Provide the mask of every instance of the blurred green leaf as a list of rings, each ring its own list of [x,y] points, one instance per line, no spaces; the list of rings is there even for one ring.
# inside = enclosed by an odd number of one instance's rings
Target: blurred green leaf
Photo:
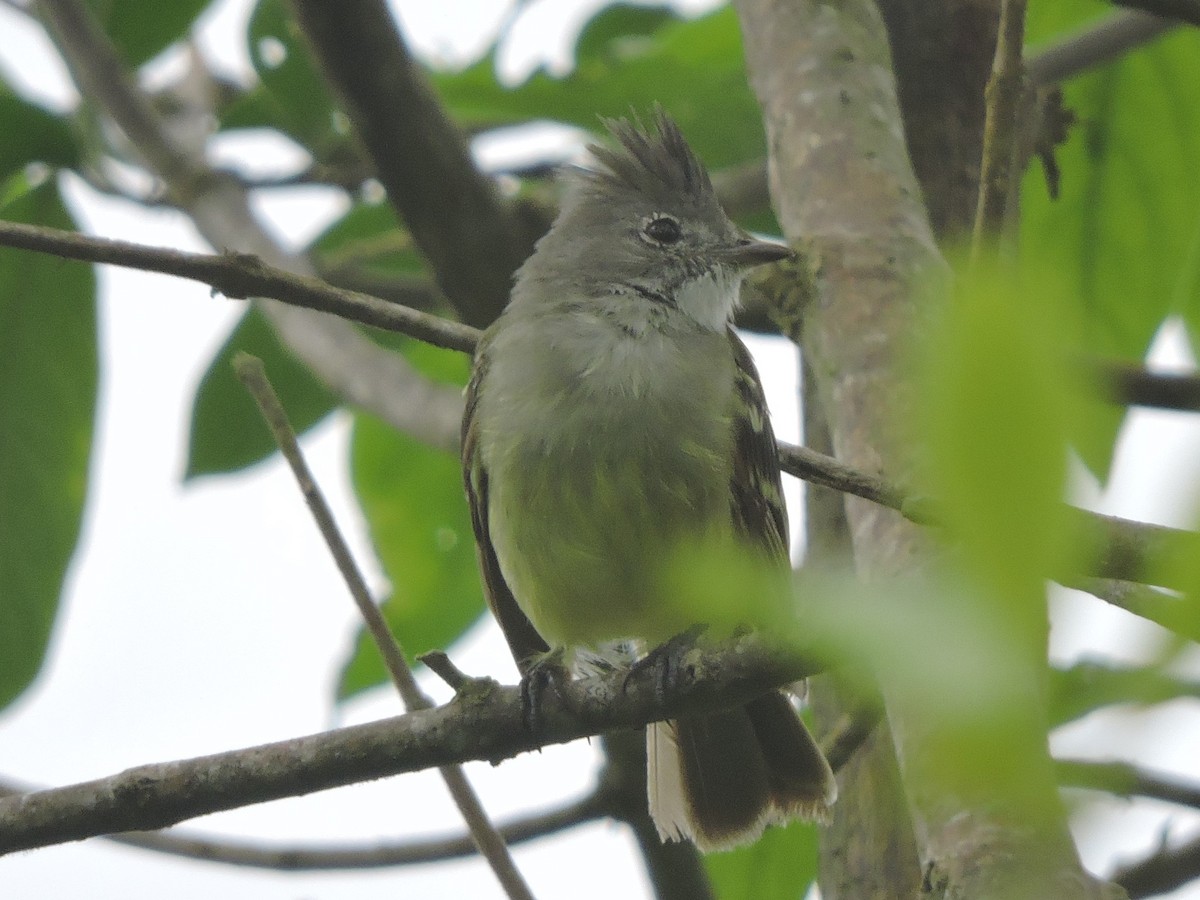
[[[910,761],[906,778],[928,790],[957,797],[967,807],[1004,798],[1005,814],[1028,818],[1055,816],[1053,780],[1045,750],[1046,726],[1041,710],[1028,697],[1040,693],[1045,671],[1044,643],[1033,644],[1022,616],[988,585],[981,586],[961,573],[931,573],[867,583],[851,575],[835,580],[804,572],[797,582],[804,642],[852,681],[863,696],[886,684],[889,709],[901,710],[906,722],[922,734],[921,752]]]
[[[394,208],[388,202],[371,203],[355,202],[343,216],[333,223],[310,244],[309,252],[325,268],[356,266],[382,274],[417,274],[425,270],[422,259],[398,220]]]
[[[1135,668],[1098,660],[1082,660],[1064,669],[1051,668],[1049,677],[1048,708],[1051,725],[1056,727],[1078,719],[1098,709],[1119,704],[1152,705],[1182,698],[1200,699],[1200,683],[1187,681],[1169,674],[1159,665]]]
[[[0,184],[30,162],[41,162],[55,166],[72,167],[78,162],[78,152],[70,125],[68,121],[24,100],[0,86],[0,124],[4,137],[0,142]]]
[[[485,611],[476,563],[473,535],[456,455],[430,449],[365,415],[355,419],[351,451],[353,484],[369,526],[372,542],[392,585],[392,592],[383,605],[384,614],[410,659],[433,649],[445,649]],[[352,658],[344,666],[337,694],[342,699],[388,680],[378,652],[361,632]]]
[[[815,825],[797,822],[784,827],[770,827],[756,843],[730,851],[705,855],[704,862],[716,894],[722,900],[802,900],[817,876],[817,847],[818,833]]]
[[[569,75],[558,79],[540,70],[518,87],[508,88],[498,83],[494,53],[462,72],[434,75],[441,96],[458,120],[475,125],[502,125],[549,118],[595,130],[599,127],[598,116],[627,116],[632,108],[644,116],[659,101],[673,115],[696,150],[712,168],[743,161],[766,153],[761,114],[746,82],[740,33],[734,9],[727,7],[689,21],[667,10],[619,4],[605,8],[585,26],[576,45],[576,66]]]
[[[1200,74],[1200,36],[1192,29],[1180,29],[1104,68],[1071,81],[1066,87],[1066,102],[1080,120],[1057,155],[1062,171],[1062,196],[1057,202],[1049,200],[1039,167],[1033,167],[1023,188],[1021,250],[1023,260],[1061,273],[1064,298],[1077,307],[1083,327],[1083,349],[1096,356],[1140,361],[1167,315],[1182,314],[1195,342],[1200,332],[1200,209],[1195,200],[1200,194]],[[1123,411],[1111,408],[1105,415],[1088,415],[1072,438],[1085,463],[1102,480],[1107,474]]]
[[[171,44],[183,40],[195,18],[209,6],[209,0],[175,0],[165,3],[154,0],[88,0],[88,4],[94,11],[107,34],[111,38],[126,62],[135,67],[148,61]]]
[[[1044,579],[1048,573],[1062,570],[1070,548],[1064,503],[1068,429],[1079,413],[1080,390],[1073,392],[1065,357],[1074,340],[1065,315],[1056,315],[1055,304],[1062,302],[1060,282],[1049,269],[1006,267],[985,259],[959,276],[954,294],[925,341],[917,399],[917,438],[926,455],[923,491],[937,500],[939,514],[975,575],[1007,601],[1013,613],[1027,610],[1031,629],[1044,628]]]
[[[420,372],[428,378],[444,383],[465,386],[470,377],[472,358],[466,354],[459,351],[436,347],[414,339],[399,336],[397,345],[408,361]]]
[[[323,159],[345,139],[334,130],[334,106],[330,92],[313,62],[290,10],[282,0],[259,0],[251,17],[247,35],[249,54],[261,84],[232,102],[222,115],[222,128],[246,128],[265,127],[277,129],[292,137],[318,159]]]
[[[193,404],[185,478],[238,470],[267,458],[275,452],[276,446],[256,406],[233,373],[232,356],[240,351],[260,357],[297,433],[307,431],[338,405],[338,400],[283,348],[273,330],[258,311],[251,308],[244,315],[215,356],[197,389]]]
[[[41,667],[65,575],[79,536],[86,494],[98,376],[95,311],[95,281],[91,267],[41,254],[0,249],[0,461],[0,652],[0,708],[8,704],[29,685]],[[51,180],[0,205],[0,218],[70,230],[76,229]]]
[[[1026,16],[1026,41],[1031,47],[1030,53],[1035,54],[1044,47],[1104,18],[1110,11],[1110,7],[1096,0],[1057,0],[1053,3],[1035,3],[1028,8]]]

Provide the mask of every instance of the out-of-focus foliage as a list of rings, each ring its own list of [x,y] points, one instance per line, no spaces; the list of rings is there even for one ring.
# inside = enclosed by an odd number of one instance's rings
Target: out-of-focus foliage
[[[373,543],[393,587],[383,606],[383,613],[411,659],[419,654],[449,646],[484,610],[475,560],[474,540],[456,456],[421,445],[362,414],[356,420],[352,445],[352,466],[354,485],[368,522]],[[382,661],[370,638],[361,630],[353,656],[344,668],[338,691],[343,698],[386,680]]]
[[[156,0],[88,0],[88,3],[128,65],[138,66],[148,61],[170,45],[178,42],[201,13],[210,6],[210,0],[174,0],[170,3],[161,3]]]
[[[78,537],[86,498],[97,385],[95,282],[90,268],[47,256],[0,248],[0,654],[0,709],[24,691],[40,669],[59,601],[59,593]],[[19,175],[0,187],[0,219],[71,229],[75,227],[52,180],[33,187]]]
[[[287,411],[293,426],[299,433],[307,430],[337,406],[337,399],[282,347],[272,328],[259,311],[250,308],[241,318],[214,358],[198,387],[193,407],[186,478],[236,471],[274,454],[276,446],[255,404],[235,376],[231,361],[237,353],[244,352],[260,358]]]
[[[802,898],[817,876],[817,825],[794,823],[784,828],[768,828],[756,843],[735,850],[706,856],[705,865],[718,898]]]
[[[1181,315],[1194,341],[1200,334],[1200,177],[1200,42],[1195,29],[1181,29],[1064,85],[1065,102],[1078,120],[1067,143],[1056,151],[1062,172],[1061,197],[1049,199],[1039,165],[1032,166],[1023,188],[1021,233],[1021,257],[1040,271],[1057,271],[1063,289],[1057,303],[1067,305],[1082,327],[1080,349],[1102,357],[1140,361],[1167,315]],[[1080,419],[1072,441],[1088,467],[1102,479],[1107,475],[1117,431],[1123,417],[1117,407]],[[1030,4],[1030,39],[1035,45],[1073,29],[1103,12],[1087,0]]]
[[[1064,496],[1069,431],[1081,414],[1082,385],[1075,380],[1063,349],[1075,345],[1073,324],[1057,305],[1064,285],[1050,267],[1005,265],[986,257],[972,266],[958,266],[950,297],[929,302],[937,311],[919,354],[918,399],[912,439],[923,459],[924,492],[938,499],[938,517],[949,530],[970,571],[1014,610],[1043,607],[1043,581],[1051,573],[1065,571],[1069,547]]]

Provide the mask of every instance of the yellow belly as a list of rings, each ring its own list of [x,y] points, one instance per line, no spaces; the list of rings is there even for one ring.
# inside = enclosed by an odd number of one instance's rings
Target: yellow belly
[[[491,496],[492,537],[504,576],[523,611],[551,646],[596,645],[621,639],[640,639],[657,644],[699,622],[695,605],[677,588],[679,569],[706,542],[727,540],[730,532],[727,491],[688,489],[696,484],[713,484],[713,478],[687,478],[677,472],[636,470],[617,464],[582,473],[560,459],[529,463],[536,469],[520,480],[526,489],[520,493],[499,491]]]

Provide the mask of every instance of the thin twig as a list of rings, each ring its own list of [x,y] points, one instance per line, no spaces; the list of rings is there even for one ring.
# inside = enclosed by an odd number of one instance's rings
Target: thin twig
[[[102,836],[104,840],[159,853],[227,865],[284,871],[368,869],[446,861],[471,856],[479,851],[469,834],[358,846],[314,845],[268,846],[243,840],[219,839],[174,830],[135,832]],[[518,818],[498,826],[507,843],[516,844],[562,831],[609,815],[610,800],[601,788],[558,808]],[[0,778],[0,797],[32,792],[34,788],[13,784]]]
[[[874,730],[882,715],[882,710],[880,706],[869,708],[860,708],[842,716],[822,741],[822,751],[834,772],[838,772],[845,766]]]
[[[1008,209],[1013,178],[1020,175],[1015,168],[1017,143],[1026,83],[1022,54],[1024,37],[1026,0],[1002,0],[1000,22],[992,72],[985,90],[986,107],[978,202],[972,236],[971,259],[976,262],[988,241],[1001,233]]]
[[[1109,401],[1124,405],[1131,405],[1190,412],[1200,412],[1200,377],[1194,374],[1173,374],[1152,372],[1134,364],[1117,362],[1098,362],[1091,365],[1091,379]]]
[[[1174,848],[1161,847],[1144,860],[1119,868],[1112,876],[1113,881],[1125,888],[1131,900],[1167,893],[1200,877],[1200,837]]]
[[[1188,23],[1195,26],[1200,26],[1200,0],[1113,0],[1117,5],[1146,12],[1155,15]]]
[[[1200,642],[1200,618],[1196,614],[1196,606],[1187,599],[1147,585],[1126,580],[1087,577],[1069,578],[1059,578],[1059,583],[1066,587],[1086,592],[1108,603],[1161,626],[1191,640]]]
[[[201,254],[87,236],[68,231],[0,220],[0,245],[85,261],[130,267],[201,281],[231,299],[270,297],[295,306],[322,311],[386,330],[403,333],[435,345],[471,353],[480,333],[469,326],[353,291],[336,288],[317,278],[300,275],[267,265],[256,256],[241,253]]]
[[[1170,20],[1135,10],[1120,10],[1105,19],[1038,52],[1029,58],[1026,65],[1026,73],[1034,86],[1047,86],[1069,79],[1093,68],[1108,63],[1135,48],[1156,39],[1177,24]]]
[[[1056,777],[1062,785],[1104,791],[1124,797],[1141,796],[1176,804],[1200,809],[1200,785],[1182,783],[1166,775],[1150,772],[1127,762],[1059,759],[1055,761]]]
[[[425,710],[433,707],[433,701],[422,692],[396,638],[392,633],[378,605],[374,603],[367,585],[305,460],[282,405],[267,377],[261,359],[238,353],[233,360],[238,377],[256,402],[294,476],[314,519],[363,619],[408,710]],[[514,900],[533,900],[533,895],[516,866],[503,839],[489,818],[459,765],[440,766],[439,771],[480,852],[484,856],[508,896]]]
[[[779,441],[778,446],[780,466],[783,471],[801,480],[830,488],[859,497],[898,511],[915,521],[921,521],[919,513],[910,508],[910,499],[903,490],[881,477],[859,471],[830,456],[811,450],[806,447]]]
[[[1048,690],[1052,729],[1073,721],[1103,707],[1135,702],[1144,707],[1185,699],[1200,700],[1200,681],[1184,679],[1164,672],[1162,666],[1136,667],[1116,665],[1107,660],[1083,659],[1063,668],[1052,668],[1049,673]]]
[[[364,847],[313,847],[303,846],[271,848],[225,840],[215,840],[161,832],[139,832],[108,837],[114,842],[173,855],[223,864],[285,871],[367,869],[439,862],[471,856],[478,852],[476,842],[467,834]],[[555,810],[527,817],[499,826],[501,836],[510,845],[542,837],[601,818],[606,812],[602,802],[593,794]]]

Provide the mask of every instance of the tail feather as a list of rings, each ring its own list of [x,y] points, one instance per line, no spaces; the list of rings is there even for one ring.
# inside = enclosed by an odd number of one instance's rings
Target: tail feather
[[[663,840],[690,839],[703,851],[727,849],[755,840],[766,826],[795,819],[823,820],[836,796],[836,785],[830,768],[785,695],[775,691],[739,709],[651,725],[647,732],[648,796],[651,815]]]

